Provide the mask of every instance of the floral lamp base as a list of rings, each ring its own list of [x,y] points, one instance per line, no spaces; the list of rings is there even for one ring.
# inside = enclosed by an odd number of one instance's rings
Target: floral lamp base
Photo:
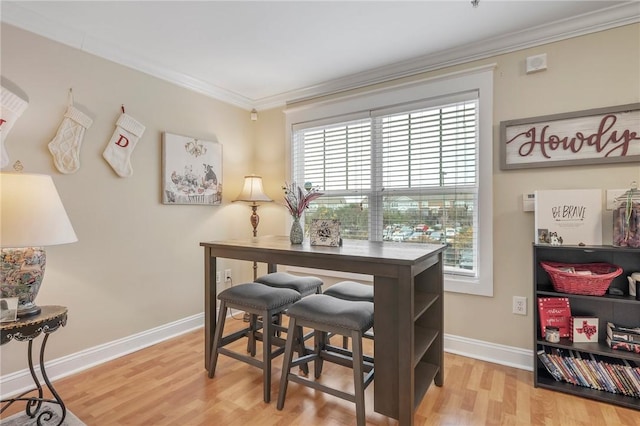
[[[17,315],[19,318],[31,316],[40,313],[41,309],[34,302],[40,288],[44,274],[46,263],[46,258],[44,248],[40,247],[29,247],[25,248],[3,248],[0,252],[0,294],[2,298],[18,297]]]

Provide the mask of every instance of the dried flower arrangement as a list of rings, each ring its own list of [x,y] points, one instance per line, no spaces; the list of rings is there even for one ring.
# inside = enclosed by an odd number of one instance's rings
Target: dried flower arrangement
[[[292,182],[293,183],[287,183],[282,188],[284,191],[284,198],[285,204],[291,215],[295,218],[300,218],[304,211],[312,201],[323,195],[317,188],[313,188],[310,184],[306,184],[304,189]]]

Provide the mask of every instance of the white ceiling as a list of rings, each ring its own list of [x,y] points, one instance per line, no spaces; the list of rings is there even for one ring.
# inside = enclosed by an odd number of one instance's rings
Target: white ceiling
[[[247,109],[272,107],[289,101],[359,86],[575,36],[640,21],[640,1],[511,1],[481,0],[477,9],[467,0],[427,1],[65,1],[13,1],[1,0],[1,17],[2,21]]]

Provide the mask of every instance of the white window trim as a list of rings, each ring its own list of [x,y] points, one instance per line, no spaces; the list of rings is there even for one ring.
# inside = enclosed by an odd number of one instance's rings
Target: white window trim
[[[469,278],[446,274],[444,278],[445,291],[487,296],[493,296],[493,184],[492,180],[493,166],[493,71],[496,64],[489,65],[407,83],[313,103],[287,107],[285,111],[286,116],[285,135],[288,142],[286,147],[287,163],[287,175],[291,176],[292,168],[291,161],[292,157],[291,146],[292,129],[295,124],[331,118],[420,100],[448,96],[457,93],[478,90],[480,99],[478,113],[479,124],[478,171],[480,182],[478,205],[478,249],[477,258],[478,278]],[[317,274],[322,275],[323,271],[317,270]],[[296,267],[288,269],[294,271]]]

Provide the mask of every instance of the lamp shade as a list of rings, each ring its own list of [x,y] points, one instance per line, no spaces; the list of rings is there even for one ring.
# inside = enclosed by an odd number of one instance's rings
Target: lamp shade
[[[244,184],[242,191],[234,201],[255,202],[271,202],[272,200],[263,192],[262,177],[254,175],[250,175],[245,177]]]
[[[71,243],[78,240],[51,177],[47,175],[19,173],[0,173],[0,246],[4,248],[17,248],[37,246],[45,246]]]

